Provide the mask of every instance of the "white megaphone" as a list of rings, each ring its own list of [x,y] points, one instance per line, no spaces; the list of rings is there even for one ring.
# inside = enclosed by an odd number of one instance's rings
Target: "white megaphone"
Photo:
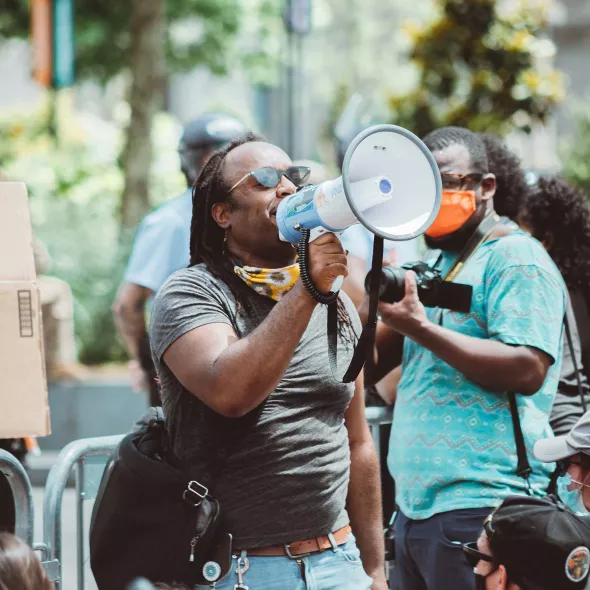
[[[341,177],[316,185],[309,186],[282,200],[278,207],[276,217],[280,238],[284,241],[299,243],[302,229],[310,230],[310,241],[326,231],[338,233],[358,222],[374,234],[388,240],[409,240],[421,235],[434,221],[440,207],[442,188],[439,170],[432,154],[421,140],[408,130],[394,125],[377,125],[364,130],[352,141],[345,155]]]

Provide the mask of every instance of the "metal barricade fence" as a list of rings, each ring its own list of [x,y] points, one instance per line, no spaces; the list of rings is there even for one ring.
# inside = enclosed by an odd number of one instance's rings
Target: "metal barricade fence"
[[[5,477],[11,490],[15,509],[15,535],[26,542],[33,547],[34,523],[34,508],[32,491],[32,487],[28,476],[23,467],[16,457],[0,448],[0,471]]]
[[[96,497],[103,471],[109,456],[124,436],[116,435],[74,441],[66,446],[60,453],[56,462],[51,469],[46,483],[43,516],[43,536],[44,546],[37,547],[46,552],[46,571],[50,565],[58,576],[53,576],[56,590],[62,590],[62,504],[64,492],[72,472],[75,468],[76,498],[77,557],[78,590],[84,590],[85,579],[84,570],[84,537],[85,533],[83,503]]]
[[[61,523],[63,495],[73,470],[75,469],[76,499],[77,561],[78,590],[84,590],[85,578],[84,568],[85,558],[84,550],[85,532],[83,502],[96,498],[102,475],[109,456],[121,440],[123,435],[84,439],[70,443],[62,450],[49,474],[45,491],[43,522],[43,543],[35,547],[46,553],[45,567],[55,584],[55,590],[63,590],[62,579],[62,534]],[[379,426],[391,423],[392,408],[371,407],[366,409],[366,415],[378,453],[380,452],[379,437]]]

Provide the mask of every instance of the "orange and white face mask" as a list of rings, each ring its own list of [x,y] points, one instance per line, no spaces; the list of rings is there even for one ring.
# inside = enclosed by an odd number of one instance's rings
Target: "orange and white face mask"
[[[472,216],[476,209],[476,199],[474,190],[443,190],[441,206],[438,214],[431,226],[424,232],[428,237],[435,238],[443,237],[453,233],[462,227],[467,220]]]

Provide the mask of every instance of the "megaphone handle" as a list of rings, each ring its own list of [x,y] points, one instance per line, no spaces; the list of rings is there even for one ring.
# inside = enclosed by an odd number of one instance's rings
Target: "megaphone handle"
[[[319,291],[314,284],[309,273],[308,258],[308,250],[310,234],[310,230],[305,229],[301,229],[301,237],[298,248],[299,254],[300,277],[306,289],[310,295],[320,303],[327,305],[334,302],[338,299],[338,292],[331,291],[327,294],[324,294]]]
[[[317,238],[327,233],[332,233],[338,236],[340,236],[345,232],[341,231],[336,231],[332,232],[326,229],[321,226],[319,226],[310,230],[309,243],[313,242]]]

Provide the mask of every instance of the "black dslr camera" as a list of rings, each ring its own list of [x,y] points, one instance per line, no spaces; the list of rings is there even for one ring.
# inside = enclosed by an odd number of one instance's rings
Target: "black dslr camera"
[[[427,307],[439,307],[460,312],[468,313],[471,308],[472,286],[468,285],[444,281],[439,271],[432,268],[423,262],[413,262],[402,265],[400,268],[384,267],[381,271],[379,291],[379,300],[388,303],[394,303],[402,300],[405,294],[405,278],[409,270],[414,272],[418,289],[418,296],[423,305]],[[371,275],[370,271],[365,280],[365,289],[369,293]]]

